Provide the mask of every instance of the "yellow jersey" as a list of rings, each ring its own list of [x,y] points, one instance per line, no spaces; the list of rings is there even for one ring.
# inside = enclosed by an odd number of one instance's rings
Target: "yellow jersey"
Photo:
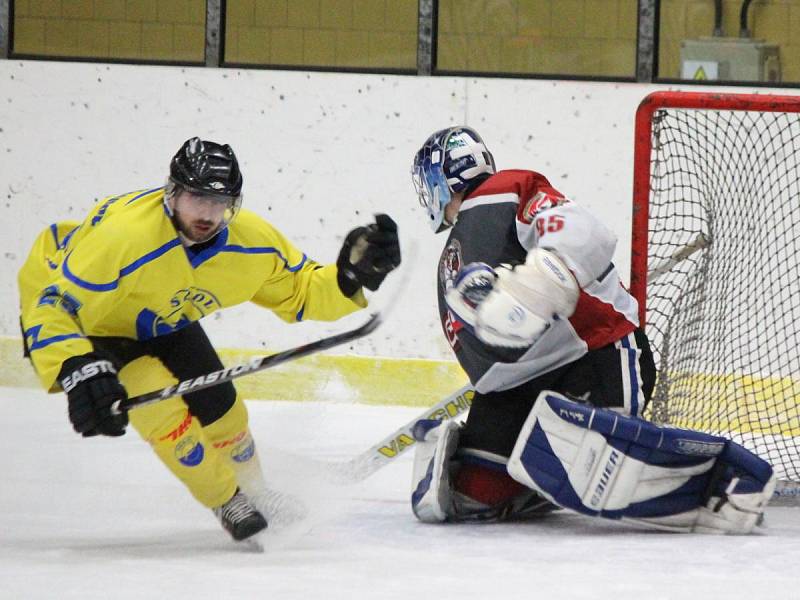
[[[59,222],[40,234],[19,274],[23,332],[34,366],[44,386],[52,392],[61,389],[56,379],[64,359],[93,351],[89,336],[112,336],[143,340],[167,334],[225,307],[249,301],[269,309],[288,323],[305,320],[335,320],[367,305],[361,289],[351,299],[344,296],[337,285],[335,265],[319,265],[293,246],[276,228],[254,213],[242,209],[232,222],[199,252],[183,245],[163,203],[163,187],[110,197],[99,202],[82,223]]]

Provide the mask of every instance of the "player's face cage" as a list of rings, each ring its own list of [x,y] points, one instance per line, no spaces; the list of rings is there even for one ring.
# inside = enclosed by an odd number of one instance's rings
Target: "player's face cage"
[[[170,218],[175,219],[178,198],[200,208],[210,208],[213,213],[219,207],[223,207],[222,219],[209,237],[215,235],[225,228],[237,215],[241,207],[243,195],[239,194],[235,196],[212,194],[206,191],[192,190],[169,179],[165,185],[164,206]]]
[[[444,215],[444,208],[451,199],[449,187],[442,168],[442,150],[438,149],[430,150],[427,145],[416,155],[412,169],[412,180],[420,205],[425,208],[430,219],[430,225],[434,231],[439,231]]]
[[[241,207],[242,199],[242,195],[233,196],[211,195],[204,192],[199,192],[191,190],[185,190],[181,198],[185,201],[191,202],[194,206],[206,208],[215,212],[221,209],[224,211],[220,229],[228,225],[235,217]]]

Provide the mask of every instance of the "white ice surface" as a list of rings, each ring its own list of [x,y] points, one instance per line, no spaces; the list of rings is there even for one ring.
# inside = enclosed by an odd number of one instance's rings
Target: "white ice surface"
[[[209,511],[198,505],[167,472],[133,430],[121,439],[80,439],[67,424],[64,398],[17,388],[0,389],[0,599],[134,598],[225,599],[416,599],[607,599],[615,600],[800,598],[800,508],[770,508],[766,532],[744,538],[643,532],[617,524],[591,522],[579,516],[555,514],[538,523],[518,524],[425,526],[413,520],[408,504],[411,457],[406,455],[358,485],[340,486],[319,482],[317,460],[342,461],[359,453],[417,414],[416,409],[316,403],[249,403],[252,426],[271,485],[304,498],[311,512],[302,524],[270,533],[264,554],[249,553],[229,540]]]

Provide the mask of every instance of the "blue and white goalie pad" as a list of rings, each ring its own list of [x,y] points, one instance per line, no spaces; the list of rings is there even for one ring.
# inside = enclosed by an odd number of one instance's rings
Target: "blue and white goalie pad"
[[[573,402],[556,393],[542,391],[522,429],[509,461],[508,470],[512,477],[560,506],[589,516],[632,521],[657,529],[714,533],[748,533],[757,525],[774,490],[776,480],[770,465],[741,446],[724,438],[694,431],[659,427],[637,417],[630,417]]]
[[[457,449],[460,427],[457,422],[451,420],[443,421],[431,419],[423,419],[416,423],[412,432],[417,443],[412,478],[412,509],[415,515],[420,521],[428,523],[440,523],[445,521],[453,514],[452,501],[452,489],[449,475],[450,461]]]

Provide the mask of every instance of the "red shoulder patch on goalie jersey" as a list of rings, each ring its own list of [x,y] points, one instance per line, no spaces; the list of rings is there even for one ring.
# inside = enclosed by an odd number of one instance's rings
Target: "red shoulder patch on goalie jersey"
[[[549,191],[539,191],[525,203],[521,203],[517,216],[518,220],[526,224],[531,224],[537,214],[544,210],[556,207],[570,201],[551,187]]]
[[[521,170],[504,170],[493,175],[477,188],[468,198],[472,199],[481,196],[509,193],[515,194],[519,199],[516,219],[528,225],[532,224],[535,216],[543,210],[568,202],[564,195],[552,186],[545,176],[535,171]]]

